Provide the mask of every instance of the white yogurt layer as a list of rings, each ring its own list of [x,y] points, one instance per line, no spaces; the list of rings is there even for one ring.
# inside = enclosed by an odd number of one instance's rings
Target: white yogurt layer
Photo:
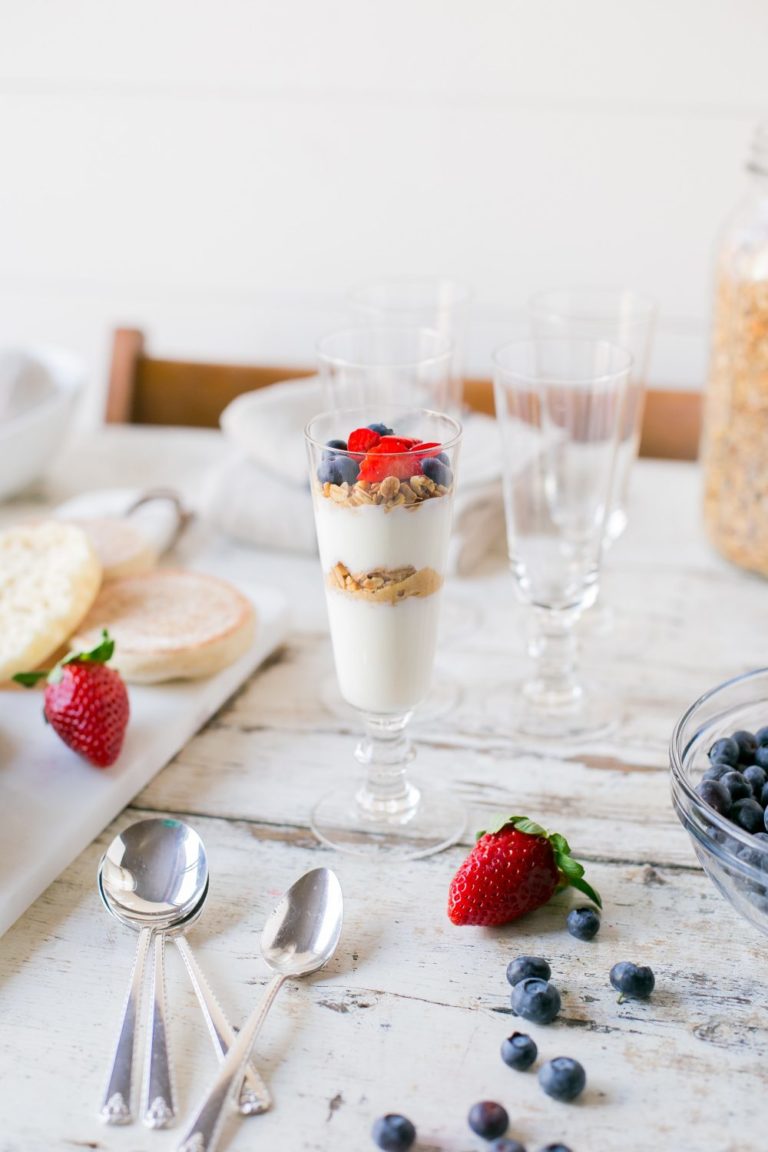
[[[395,603],[370,602],[326,585],[326,595],[334,656],[341,694],[352,706],[369,712],[399,714],[416,706],[429,692],[437,635],[440,596],[408,597]],[[316,519],[320,557],[326,578],[338,562],[354,574],[379,568],[394,569],[411,566],[418,571],[427,567],[444,576],[451,522],[451,499],[445,496],[425,501],[413,508],[364,505],[350,508],[326,498],[317,498]]]
[[[345,506],[325,497],[316,497],[316,522],[319,550],[323,570],[326,574],[340,561],[352,574],[383,567],[392,569],[412,565],[416,570],[430,566],[440,574],[444,574],[451,523],[451,497],[439,497],[424,501],[413,507],[400,506],[388,509],[383,505]]]
[[[437,635],[440,594],[423,597],[411,597],[395,604],[375,603],[357,599],[340,591],[328,589],[327,599],[331,636],[340,691],[345,700],[355,708],[374,713],[401,714],[412,709],[427,695],[430,686]]]

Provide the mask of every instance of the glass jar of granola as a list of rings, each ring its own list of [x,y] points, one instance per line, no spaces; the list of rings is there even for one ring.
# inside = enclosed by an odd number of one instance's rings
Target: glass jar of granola
[[[727,222],[718,253],[712,353],[704,413],[702,455],[705,483],[704,517],[708,535],[720,552],[739,566],[768,575],[768,453],[765,448],[768,437],[768,122],[757,129],[748,168],[752,179],[748,194]]]

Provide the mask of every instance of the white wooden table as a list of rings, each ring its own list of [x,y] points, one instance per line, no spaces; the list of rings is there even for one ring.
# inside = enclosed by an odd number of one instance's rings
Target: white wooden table
[[[418,727],[420,768],[454,788],[471,807],[471,829],[504,811],[526,812],[565,834],[605,900],[602,930],[594,943],[578,943],[564,929],[567,894],[515,925],[496,931],[452,927],[444,911],[448,884],[466,846],[420,862],[383,867],[323,849],[306,829],[311,801],[332,784],[353,774],[353,731],[323,706],[320,691],[333,673],[316,560],[267,555],[221,542],[215,557],[221,571],[279,583],[294,601],[294,631],[279,657],[247,684],[0,940],[0,1152],[60,1149],[171,1150],[181,1132],[103,1128],[96,1115],[136,940],[103,913],[94,884],[98,858],[118,828],[149,814],[175,814],[190,822],[205,839],[212,867],[212,898],[190,941],[233,1021],[244,1018],[269,976],[257,949],[261,926],[276,897],[303,871],[322,862],[337,870],[346,896],[345,931],[335,962],[314,979],[285,987],[258,1043],[258,1062],[273,1088],[274,1110],[228,1129],[227,1148],[365,1152],[373,1119],[387,1111],[403,1111],[417,1126],[420,1148],[467,1152],[484,1146],[466,1127],[466,1111],[480,1098],[502,1101],[512,1117],[511,1132],[532,1151],[559,1138],[577,1152],[763,1152],[766,1146],[768,943],[736,915],[703,875],[669,804],[667,742],[676,717],[701,691],[728,676],[764,663],[765,583],[728,567],[708,550],[701,527],[698,470],[692,465],[641,462],[636,471],[629,531],[606,559],[604,589],[615,619],[612,633],[585,636],[585,661],[612,683],[623,699],[622,725],[610,741],[553,757],[516,745],[505,732],[504,700],[526,667],[522,621],[501,556],[446,592],[453,612],[466,605],[476,624],[440,654],[439,667],[460,686],[460,703],[447,717]],[[59,499],[93,485],[168,481],[192,485],[223,450],[217,434],[112,430],[57,465],[43,499]],[[560,1018],[550,1027],[525,1026],[539,1044],[540,1058],[572,1054],[587,1068],[588,1088],[577,1105],[558,1104],[541,1093],[534,1073],[515,1073],[500,1061],[499,1044],[514,1027],[505,975],[507,961],[522,952],[546,955],[564,999]],[[213,1053],[177,954],[167,957],[179,1110],[186,1116],[213,1072]],[[652,965],[658,985],[651,1001],[617,1003],[607,972],[621,958]],[[4,507],[4,522],[27,509]]]

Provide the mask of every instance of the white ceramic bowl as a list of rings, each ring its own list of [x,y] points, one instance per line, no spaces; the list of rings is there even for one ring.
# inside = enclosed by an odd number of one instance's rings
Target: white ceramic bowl
[[[19,492],[43,472],[64,440],[84,377],[83,365],[74,355],[56,349],[38,348],[27,350],[0,350],[0,500]]]

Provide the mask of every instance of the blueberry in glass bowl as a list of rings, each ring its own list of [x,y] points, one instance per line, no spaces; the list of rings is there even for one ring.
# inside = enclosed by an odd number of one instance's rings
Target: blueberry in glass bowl
[[[671,792],[675,812],[689,835],[699,861],[714,885],[736,910],[762,932],[768,934],[768,827],[763,800],[768,800],[767,789],[760,787],[760,774],[749,771],[754,764],[760,766],[761,748],[768,748],[768,667],[730,679],[705,693],[684,714],[675,726],[670,743]],[[732,803],[722,803],[723,789],[713,790],[708,786],[713,780],[724,787]],[[764,809],[762,829],[756,818],[755,804]]]

